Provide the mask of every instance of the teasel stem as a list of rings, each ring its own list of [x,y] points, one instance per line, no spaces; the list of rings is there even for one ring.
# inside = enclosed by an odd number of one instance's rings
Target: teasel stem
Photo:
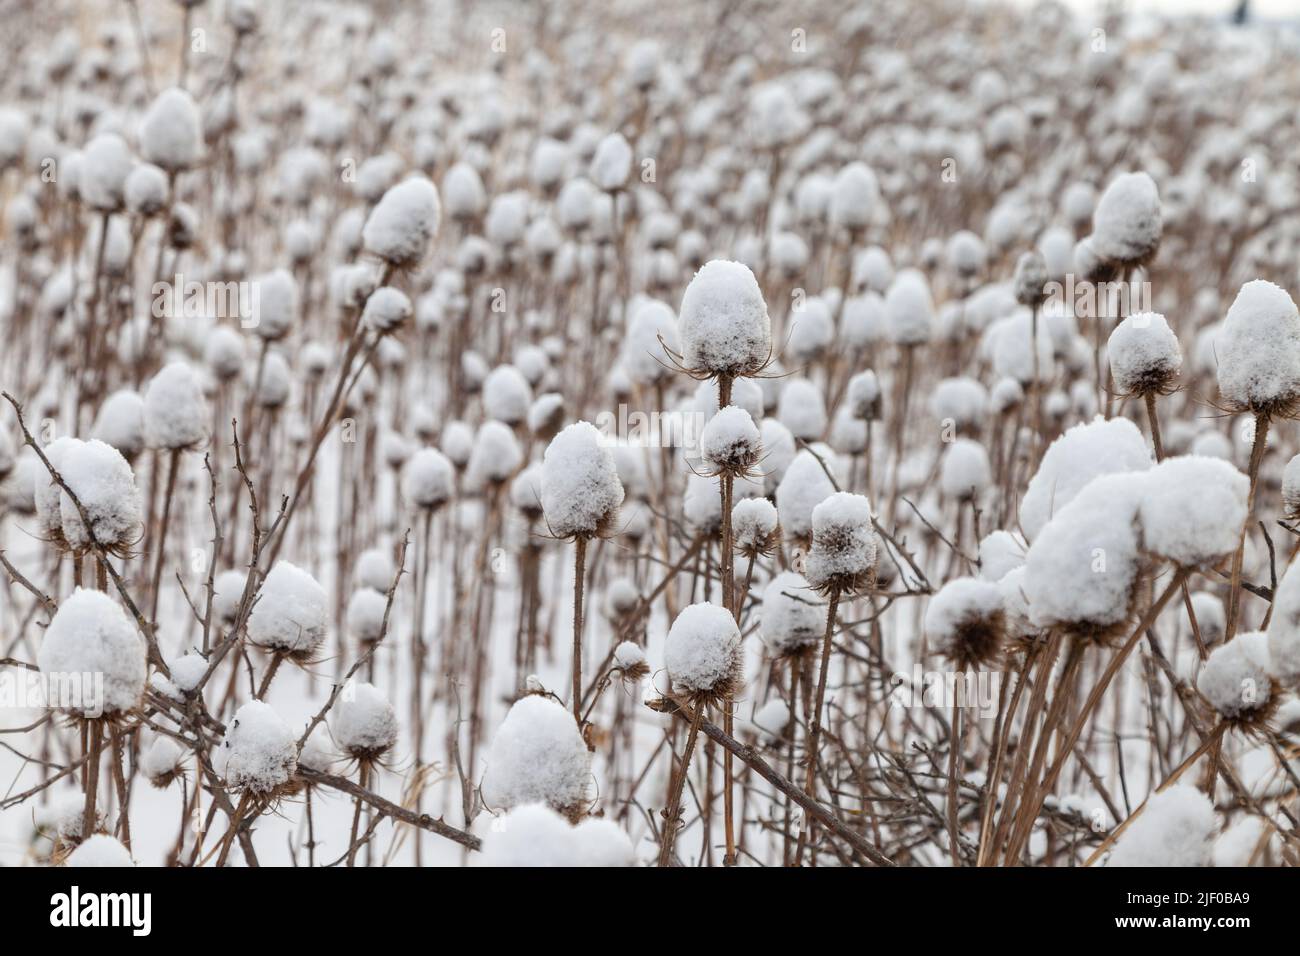
[[[680,764],[672,788],[669,806],[666,810],[658,866],[662,868],[671,865],[673,847],[678,827],[681,802],[691,759],[696,743],[704,712],[704,705],[702,700],[697,699],[694,703],[694,711]]]
[[[1127,640],[1115,653],[1092,688],[1063,743],[1058,747],[1057,756],[1037,790],[1037,807],[1041,807],[1042,800],[1051,789],[1081,736],[1085,724],[1113,679],[1127,659],[1140,638],[1152,625],[1161,612],[1186,581],[1187,571],[1180,569],[1175,574],[1170,583],[1143,616]]]
[[[1154,392],[1147,391],[1144,396],[1144,400],[1147,412],[1154,450],[1157,462],[1163,461],[1164,455],[1159,422],[1156,407],[1156,396]]]
[[[811,797],[816,798],[816,778],[818,763],[818,751],[822,726],[821,721],[832,646],[832,638],[840,596],[840,587],[831,587],[826,627],[822,648],[816,696],[809,727],[807,752],[805,756],[807,763],[805,790]],[[801,866],[803,853],[812,821],[801,829],[793,866]]]
[[[947,822],[949,831],[950,849],[953,864],[955,868],[961,865],[957,801],[958,786],[957,782],[958,760],[958,752],[961,740],[962,728],[961,719],[963,702],[954,701],[951,722],[947,795]]]
[[[1231,641],[1236,633],[1240,607],[1241,581],[1245,536],[1253,515],[1259,469],[1265,449],[1270,422],[1269,414],[1257,411],[1254,418],[1255,426],[1252,447],[1248,468],[1249,488],[1246,519],[1240,532],[1238,545],[1233,557],[1225,627],[1224,643]]]
[[[117,790],[119,807],[118,831],[121,841],[127,850],[131,850],[131,838],[128,808],[128,798],[129,794],[123,770],[123,752],[121,732],[116,725],[110,725],[111,755],[113,771],[113,779]]]
[[[582,644],[583,622],[583,594],[587,540],[586,536],[580,535],[575,538],[573,636],[572,685],[572,704],[574,716],[580,731],[582,726]]]
[[[100,769],[102,740],[99,722],[95,720],[84,720],[83,725],[87,733],[87,768],[84,785],[85,802],[81,837],[83,841],[90,838],[95,831],[97,794]]]
[[[215,864],[218,869],[224,866],[227,860],[229,853],[247,810],[250,799],[250,792],[245,790],[241,795],[228,828],[224,836],[219,855]]]
[[[182,453],[180,449],[172,449],[169,456],[166,485],[164,493],[163,508],[157,535],[154,571],[151,586],[151,598],[150,621],[156,620],[159,600],[163,565],[165,560],[165,548],[180,457]]]
[[[346,867],[351,868],[355,866],[355,859],[358,848],[358,835],[363,806],[363,800],[358,796],[355,800],[355,807],[352,821]],[[368,785],[368,763],[363,760],[360,764],[358,775],[358,786],[364,790]]]
[[[272,655],[266,671],[255,695],[257,700],[264,700],[271,684],[285,656],[284,652],[276,651]]]

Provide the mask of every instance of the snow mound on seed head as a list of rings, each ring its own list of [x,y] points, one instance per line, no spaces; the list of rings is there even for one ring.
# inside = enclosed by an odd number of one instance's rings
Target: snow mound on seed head
[[[206,439],[209,414],[198,377],[186,362],[174,362],[161,369],[151,380],[144,397],[144,420],[146,440],[151,447],[178,450],[198,445]]]
[[[353,755],[386,751],[396,743],[398,728],[394,708],[383,693],[371,683],[360,682],[341,696],[334,713],[331,728],[335,740],[344,751]]]
[[[688,693],[709,693],[736,678],[739,665],[741,636],[732,613],[720,606],[706,601],[686,607],[680,612],[670,628],[665,647],[665,666],[675,688]]]
[[[102,547],[121,548],[136,542],[141,526],[141,505],[131,467],[119,451],[103,441],[92,439],[70,447],[58,469],[64,481],[85,510],[90,521],[89,534],[71,497],[66,491],[61,494],[60,509],[63,536],[72,550],[85,551],[91,548],[91,534]]]
[[[1144,259],[1154,252],[1163,234],[1160,200],[1155,182],[1145,171],[1120,175],[1107,187],[1096,207],[1093,218],[1093,245],[1097,253],[1107,260],[1126,263]]]
[[[676,316],[669,305],[657,300],[647,299],[633,312],[624,340],[621,355],[622,366],[635,384],[652,384],[672,376],[671,357],[664,351],[681,352]]]
[[[1200,867],[1210,865],[1213,841],[1218,826],[1213,806],[1205,795],[1190,785],[1180,784],[1151,797],[1142,813],[1118,838],[1107,865],[1113,867]]]
[[[108,867],[115,868],[136,866],[135,862],[123,844],[113,837],[106,834],[94,834],[76,847],[66,859],[64,866],[78,868],[89,867],[93,868]]]
[[[1178,340],[1162,314],[1150,312],[1128,315],[1115,328],[1107,341],[1107,356],[1114,379],[1116,391],[1120,394],[1143,394],[1167,383],[1179,374],[1182,364],[1182,356]]]
[[[1142,492],[1139,513],[1143,544],[1147,552],[1188,568],[1201,567],[1233,552],[1237,546],[1242,527],[1247,517],[1248,478],[1229,463],[1220,459],[1198,456],[1179,456],[1166,459],[1148,471],[1141,472]]]
[[[1293,688],[1300,684],[1300,562],[1294,562],[1288,568],[1278,585],[1274,596],[1273,611],[1267,630],[1268,646],[1273,673],[1284,684]]]
[[[247,630],[249,639],[253,644],[270,649],[298,654],[311,654],[319,647],[324,638],[328,624],[327,596],[324,590],[311,574],[284,560],[279,560],[262,582],[255,605],[248,618]]]
[[[594,535],[613,517],[623,500],[624,493],[613,455],[604,444],[599,431],[588,422],[580,421],[566,427],[552,439],[544,453],[541,480],[541,499],[547,525],[553,534],[562,538],[574,535]]]
[[[811,512],[812,546],[807,561],[807,577],[813,587],[826,587],[837,581],[847,582],[851,579],[859,582],[875,568],[878,560],[878,540],[872,524],[871,504],[866,496],[838,491],[819,503]]]
[[[64,600],[50,622],[37,655],[37,662],[43,676],[50,678],[56,675],[103,675],[102,701],[93,700],[93,684],[83,682],[79,712],[93,714],[101,707],[104,713],[112,714],[133,709],[140,701],[146,683],[146,654],[145,643],[135,624],[121,607],[101,591],[79,587],[71,597]]]
[[[819,461],[809,450],[803,449],[796,455],[787,468],[777,487],[775,496],[781,524],[788,535],[798,538],[806,537],[812,533],[812,513],[817,505],[835,492],[834,485]]]
[[[232,788],[246,788],[256,793],[268,793],[288,783],[297,769],[297,743],[294,734],[271,706],[259,700],[252,700],[241,706],[230,723],[221,745],[214,755],[214,767]]]
[[[734,405],[728,405],[710,418],[701,432],[701,452],[705,461],[716,468],[722,468],[734,463],[751,461],[758,455],[761,445],[759,430],[748,411]]]
[[[1069,501],[1033,539],[1027,555],[1023,591],[1028,601],[1031,621],[1039,627],[1067,626],[1082,630],[1106,630],[1126,621],[1140,567],[1140,541],[1136,519],[1142,490],[1136,475],[1129,473],[1098,476]]]
[[[787,571],[775,575],[763,591],[759,635],[765,646],[773,653],[778,655],[817,643],[823,638],[828,612],[825,601],[811,588],[803,575]]]
[[[1019,510],[1021,530],[1032,542],[1052,516],[1057,513],[1095,477],[1108,473],[1137,471],[1151,467],[1151,456],[1141,432],[1131,420],[1120,418],[1107,421],[1099,417],[1089,423],[1075,425],[1054,441],[1045,454],[1027,488]]]
[[[171,88],[161,92],[150,106],[140,124],[139,137],[141,155],[148,161],[168,170],[186,169],[196,164],[202,152],[202,131],[199,110],[190,94],[179,88]]]
[[[959,643],[965,630],[976,622],[988,622],[1002,613],[1004,608],[1003,591],[996,582],[968,577],[961,577],[949,581],[930,600],[924,616],[924,629],[931,642],[932,649],[938,653],[951,656],[960,651]]]
[[[630,840],[624,832],[609,820],[589,818],[574,826],[554,811],[540,804],[534,803],[520,806],[490,821],[483,834],[482,852],[474,858],[474,865],[485,867],[623,867],[635,865],[634,851]]]
[[[733,539],[737,548],[754,550],[763,547],[776,529],[778,522],[777,508],[767,498],[750,498],[741,500],[733,506],[732,515]]]
[[[426,254],[430,243],[437,232],[440,218],[440,204],[437,188],[424,176],[414,176],[388,190],[370,214],[362,230],[363,243],[367,251],[395,265],[406,266],[417,264]]]
[[[1283,288],[1264,280],[1254,280],[1243,285],[1230,308],[1215,343],[1218,365],[1217,375],[1220,392],[1227,401],[1244,408],[1258,409],[1292,401],[1300,394],[1300,313],[1290,295]]]
[[[530,695],[516,701],[497,731],[488,754],[481,790],[486,806],[492,809],[508,809],[528,803],[544,803],[557,810],[566,811],[584,804],[588,798],[591,758],[573,717],[563,706],[546,697]]]
[[[453,468],[448,458],[441,452],[432,448],[423,448],[412,454],[403,467],[401,485],[403,497],[410,503],[421,508],[437,508],[450,498],[454,487]]]
[[[680,308],[679,331],[685,368],[705,374],[747,375],[757,371],[769,359],[772,348],[770,319],[764,299],[753,272],[743,264],[727,260],[711,260],[700,269],[687,286]]]
[[[1272,686],[1268,636],[1262,632],[1240,633],[1232,640],[1215,648],[1203,665],[1196,682],[1197,689],[1222,717],[1230,719],[1248,714],[1266,705],[1271,694]]]

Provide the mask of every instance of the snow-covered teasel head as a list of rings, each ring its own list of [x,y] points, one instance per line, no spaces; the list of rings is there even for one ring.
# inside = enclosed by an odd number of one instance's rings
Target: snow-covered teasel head
[[[875,372],[868,369],[856,374],[849,380],[845,400],[854,417],[866,421],[873,421],[881,418],[882,392]]]
[[[527,418],[532,401],[532,390],[522,373],[514,365],[498,365],[485,379],[482,391],[484,411],[490,417],[513,427],[523,423]]]
[[[828,610],[824,597],[810,587],[803,575],[788,571],[775,574],[762,593],[759,633],[760,639],[771,654],[777,657],[798,653],[820,644],[826,629]]]
[[[437,188],[424,176],[414,176],[388,190],[372,211],[363,228],[362,234],[365,250],[393,267],[405,269],[417,266],[425,257],[439,227],[440,205]]]
[[[502,421],[488,420],[481,425],[475,435],[475,440],[466,472],[469,486],[473,489],[498,490],[515,475],[523,461],[523,452],[513,430]]]
[[[702,458],[713,474],[738,476],[748,474],[759,460],[761,453],[760,433],[748,411],[733,405],[728,405],[710,418],[701,433],[700,444]]]
[[[682,366],[689,372],[700,377],[735,377],[755,375],[763,369],[772,356],[771,323],[763,296],[753,272],[746,265],[726,260],[711,260],[699,270],[688,285],[682,300],[679,317]]]
[[[1118,395],[1141,397],[1156,394],[1167,394],[1174,390],[1182,365],[1181,350],[1177,339],[1163,315],[1149,311],[1128,315],[1113,330],[1107,342],[1107,359]]]
[[[1017,262],[1013,282],[1017,301],[1022,305],[1035,309],[1040,307],[1049,295],[1046,286],[1050,278],[1043,257],[1036,251],[1021,253]]]
[[[1268,281],[1257,279],[1242,286],[1229,310],[1215,342],[1219,390],[1223,400],[1231,410],[1245,410],[1274,417],[1289,417],[1300,403],[1300,314],[1291,296],[1282,288]]]
[[[924,617],[924,627],[932,649],[952,662],[959,671],[985,666],[995,660],[1000,650],[1006,627],[1003,591],[996,582],[962,576],[949,581],[930,600]]]
[[[297,739],[291,729],[271,706],[259,700],[253,700],[241,705],[228,725],[225,736],[213,755],[214,768],[232,790],[245,790],[262,800],[269,800],[295,790],[298,761]]]
[[[80,700],[61,702],[65,710],[78,716],[115,718],[137,707],[145,690],[146,676],[146,645],[136,625],[122,608],[102,591],[80,588],[62,602],[51,620],[37,655],[37,663],[45,679],[60,680],[69,675],[102,675],[102,699],[96,699],[89,686],[83,686]]]
[[[409,298],[403,291],[391,286],[384,286],[377,289],[367,298],[362,314],[362,323],[379,335],[387,335],[393,333],[409,321],[413,313],[413,307]]]
[[[1118,838],[1107,862],[1108,867],[1204,867],[1211,865],[1213,842],[1219,828],[1212,802],[1194,786],[1178,784],[1149,798],[1143,811]]]
[[[1156,184],[1146,172],[1125,173],[1114,179],[1101,196],[1093,215],[1092,247],[1101,259],[1126,268],[1143,265],[1153,258],[1160,244],[1163,226],[1160,199]]]
[[[933,334],[934,306],[928,281],[920,271],[915,269],[904,269],[897,273],[886,292],[884,302],[887,325],[890,339],[899,346],[912,347],[930,342]]]
[[[549,444],[543,457],[541,480],[541,495],[546,523],[551,533],[558,538],[601,536],[609,532],[615,522],[624,494],[613,456],[597,429],[588,422],[580,421],[565,427]]]
[[[174,451],[194,449],[207,441],[210,415],[198,376],[188,364],[180,361],[167,364],[151,379],[144,397],[144,424],[146,440],[151,447]]]
[[[962,503],[973,502],[984,492],[991,482],[992,472],[988,454],[983,445],[972,439],[960,438],[947,446],[943,454],[940,469],[940,485],[944,494]]]
[[[474,856],[471,864],[481,867],[537,868],[628,867],[635,865],[635,854],[630,838],[609,819],[589,818],[573,823],[541,803],[527,803],[493,819],[483,833],[482,851]]]
[[[745,498],[735,503],[732,510],[732,530],[734,546],[741,554],[751,558],[770,553],[779,541],[780,531],[777,508],[766,498]]]
[[[414,507],[429,511],[437,510],[451,498],[455,484],[453,467],[449,458],[440,451],[432,448],[422,448],[413,453],[407,460],[402,470],[401,487],[403,498]]]
[[[873,526],[871,505],[866,496],[837,491],[815,506],[811,514],[812,546],[807,558],[806,573],[811,586],[828,593],[835,592],[852,593],[872,586],[879,557],[879,542]]]
[[[363,587],[354,591],[347,605],[345,618],[348,633],[364,646],[375,644],[383,638],[388,610],[388,600],[384,593],[368,587]]]
[[[1237,634],[1232,640],[1213,649],[1198,674],[1196,683],[1197,689],[1225,721],[1247,730],[1259,729],[1277,709],[1279,694],[1273,678],[1268,635],[1262,631]]]
[[[1151,453],[1142,434],[1132,421],[1120,417],[1107,421],[1098,417],[1091,422],[1073,426],[1049,446],[1026,490],[1019,509],[1020,526],[1027,538],[1032,541],[1055,513],[1059,513],[1080,490],[1098,475],[1148,469],[1152,464]]]
[[[71,446],[58,468],[71,494],[65,491],[59,497],[63,540],[71,551],[78,554],[90,552],[96,544],[115,555],[125,556],[139,539],[142,531],[141,503],[131,466],[120,452],[105,442],[93,439]],[[88,528],[83,521],[77,503],[84,509],[90,523]]]
[[[591,756],[573,717],[562,705],[545,696],[530,694],[515,702],[493,738],[480,787],[485,806],[492,811],[507,810],[529,803],[543,803],[573,820],[585,815],[589,801],[591,778]]]
[[[140,151],[144,159],[173,174],[191,168],[199,162],[203,149],[203,137],[198,107],[188,92],[179,88],[172,88],[163,91],[158,95],[141,121],[139,132]]]
[[[148,747],[141,750],[139,767],[142,773],[152,786],[158,789],[165,789],[184,775],[183,766],[187,754],[172,737],[158,734]]]
[[[247,634],[251,643],[301,662],[313,660],[321,645],[328,628],[329,612],[327,596],[324,590],[310,573],[286,561],[280,559],[261,583],[254,606],[248,617]]]
[[[393,706],[382,692],[369,682],[358,682],[343,693],[335,705],[330,726],[332,735],[342,752],[363,765],[374,765],[389,753],[397,741],[398,727],[396,715]]]
[[[678,615],[669,630],[664,652],[665,667],[675,692],[708,700],[732,696],[740,681],[741,649],[741,635],[732,613],[721,606],[706,601],[685,607]]]
[[[1027,555],[1023,591],[1029,606],[1031,623],[1041,628],[1055,628],[1075,638],[1106,643],[1123,632],[1131,617],[1141,575],[1145,569],[1137,518],[1143,491],[1140,472],[1101,474],[1072,496],[1034,536]]]

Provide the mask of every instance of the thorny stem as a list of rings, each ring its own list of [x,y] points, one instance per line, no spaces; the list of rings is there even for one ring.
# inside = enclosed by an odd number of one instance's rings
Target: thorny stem
[[[1236,633],[1240,606],[1241,578],[1246,530],[1250,525],[1253,514],[1259,468],[1266,448],[1270,419],[1267,413],[1260,412],[1255,415],[1255,427],[1248,471],[1249,485],[1246,520],[1241,530],[1237,548],[1233,555],[1230,586],[1226,614],[1224,643],[1231,641]]]
[[[575,540],[574,575],[572,684],[572,707],[574,716],[580,730],[582,726],[581,710],[582,706],[582,665],[583,595],[587,538],[579,534]]]
[[[807,765],[805,791],[811,796],[816,797],[816,779],[820,738],[822,731],[822,714],[832,646],[832,638],[840,596],[840,589],[834,586],[830,592],[826,627],[821,651],[820,668],[814,706],[811,715],[805,758]],[[810,826],[801,828],[793,866],[800,867]]]
[[[664,818],[660,852],[658,866],[662,868],[670,866],[673,856],[672,851],[679,824],[679,819],[682,797],[691,759],[704,714],[704,702],[698,698],[694,703],[694,711],[680,764],[674,779],[669,804],[664,813]]]

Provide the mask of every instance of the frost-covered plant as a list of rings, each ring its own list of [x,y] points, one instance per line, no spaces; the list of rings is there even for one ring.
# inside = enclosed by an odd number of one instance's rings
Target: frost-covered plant
[[[1259,727],[1277,707],[1277,694],[1271,673],[1269,638],[1263,631],[1237,634],[1233,640],[1214,649],[1206,660],[1197,678],[1196,687],[1223,719],[1244,727]]]
[[[772,354],[771,326],[766,304],[756,278],[748,267],[740,263],[726,260],[712,260],[703,266],[687,286],[680,308],[678,323],[682,351],[680,361],[683,368],[696,376],[731,378],[756,375],[767,364]]]
[[[950,660],[959,671],[987,665],[996,659],[1005,630],[1005,615],[1003,591],[996,582],[971,578],[955,578],[943,586],[930,600],[925,614],[924,627],[931,649]]]
[[[763,590],[759,631],[759,635],[769,652],[775,656],[799,653],[819,643],[826,629],[827,608],[824,599],[811,589],[806,579],[796,572],[781,572],[773,577]]]
[[[591,756],[573,717],[555,701],[539,695],[528,695],[515,702],[493,738],[480,787],[485,806],[493,811],[507,810],[530,803],[542,803],[575,821],[587,813],[591,776]]]
[[[328,605],[326,592],[310,573],[284,560],[277,563],[266,576],[258,589],[253,608],[248,617],[247,630],[249,642],[274,652],[277,657],[287,656],[296,661],[305,662],[313,660],[322,645],[328,626]]]
[[[1212,802],[1204,795],[1189,785],[1177,785],[1150,797],[1142,812],[1116,841],[1107,863],[1111,867],[1202,867],[1211,865],[1211,853],[1218,826]]]
[[[552,534],[560,538],[574,538],[575,544],[573,652],[572,671],[572,706],[575,718],[581,720],[582,670],[583,592],[586,548],[590,539],[610,532],[625,495],[612,454],[595,427],[587,422],[581,421],[568,426],[551,440],[543,457],[540,491],[545,521]]]

